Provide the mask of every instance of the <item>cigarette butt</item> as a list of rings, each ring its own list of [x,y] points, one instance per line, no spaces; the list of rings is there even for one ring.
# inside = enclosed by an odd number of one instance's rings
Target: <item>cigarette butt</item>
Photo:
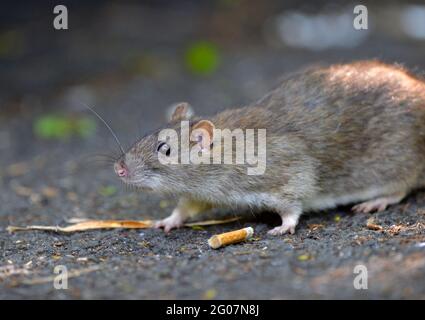
[[[225,233],[217,235],[212,236],[208,241],[209,246],[214,249],[220,248],[220,247],[231,244],[240,242],[248,239],[252,237],[254,231],[252,227],[248,227],[242,229]]]

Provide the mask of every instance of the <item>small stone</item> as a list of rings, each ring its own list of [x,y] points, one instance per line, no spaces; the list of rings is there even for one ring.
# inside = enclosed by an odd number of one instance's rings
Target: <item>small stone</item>
[[[17,185],[13,187],[14,190],[17,195],[25,197],[30,197],[33,193],[32,189],[31,189],[27,187]]]
[[[80,257],[75,260],[78,262],[87,262],[88,260],[88,258],[86,257]]]
[[[53,198],[57,196],[59,192],[58,193],[58,189],[51,187],[44,187],[41,192],[42,194],[48,198]]]
[[[42,200],[43,200],[41,195],[36,193],[32,193],[30,196],[30,199],[31,203],[36,204],[41,204]]]
[[[202,298],[203,296],[203,299],[209,300],[214,299],[217,295],[217,291],[214,289],[209,289],[204,292]]]
[[[15,177],[24,175],[25,174],[29,171],[29,167],[27,163],[23,162],[19,162],[19,163],[12,164],[7,167],[6,172],[7,172],[9,176]]]

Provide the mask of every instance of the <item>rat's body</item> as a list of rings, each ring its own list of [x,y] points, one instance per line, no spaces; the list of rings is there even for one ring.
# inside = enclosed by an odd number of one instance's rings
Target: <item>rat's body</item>
[[[211,206],[247,206],[254,210],[277,212],[282,218],[282,225],[271,230],[271,234],[281,234],[288,231],[293,232],[300,216],[303,211],[324,209],[350,203],[360,203],[353,208],[358,211],[384,210],[387,205],[400,202],[410,190],[425,186],[425,84],[402,69],[377,62],[368,61],[308,70],[294,74],[286,78],[279,87],[254,104],[243,108],[227,110],[205,120],[194,120],[190,123],[193,129],[198,126],[211,132],[211,128],[226,129],[267,129],[267,166],[264,175],[247,175],[243,165],[179,165],[165,166],[158,163],[157,154],[158,137],[156,133],[143,138],[116,164],[116,170],[126,182],[158,191],[180,195],[181,200],[171,216],[159,222],[167,231],[182,224],[187,218],[202,211]],[[175,111],[172,127],[180,127],[178,121],[185,118],[185,107],[180,107]]]

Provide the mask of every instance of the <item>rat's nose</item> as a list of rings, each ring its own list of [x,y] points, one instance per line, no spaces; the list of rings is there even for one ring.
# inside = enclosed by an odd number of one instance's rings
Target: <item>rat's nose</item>
[[[123,160],[120,160],[114,164],[114,169],[116,173],[119,177],[124,177],[128,176],[128,169]]]

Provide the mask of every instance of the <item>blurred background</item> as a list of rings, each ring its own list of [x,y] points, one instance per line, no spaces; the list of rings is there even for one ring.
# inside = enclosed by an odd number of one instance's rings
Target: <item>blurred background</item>
[[[87,104],[95,108],[115,127],[124,144],[128,145],[144,132],[161,124],[168,106],[178,101],[188,101],[198,113],[212,113],[221,109],[242,105],[260,97],[276,84],[281,75],[309,64],[341,62],[369,58],[401,63],[419,72],[425,68],[425,5],[419,1],[362,1],[368,10],[368,30],[354,30],[353,25],[355,2],[327,1],[257,1],[239,0],[181,1],[154,0],[150,1],[31,1],[2,1],[0,9],[0,144],[1,160],[7,162],[25,159],[43,145],[51,152],[65,143],[77,153],[98,148],[100,139],[103,149],[113,141],[107,132],[97,126],[82,105]],[[69,20],[69,30],[54,30],[53,25],[53,7],[58,4],[67,5]]]
[[[369,256],[403,252],[410,241],[424,241],[416,234],[414,240],[381,243],[381,234],[375,233],[375,240],[364,228],[366,218],[339,212],[307,220],[330,226],[314,238],[303,220],[293,242],[266,238],[221,252],[213,252],[206,247],[208,232],[224,232],[226,226],[203,230],[181,230],[171,234],[171,242],[155,229],[142,232],[119,231],[86,233],[64,236],[41,233],[6,234],[7,225],[45,224],[62,225],[70,217],[146,219],[169,215],[176,200],[124,190],[112,171],[111,158],[119,150],[108,131],[83,105],[88,105],[96,109],[115,130],[125,146],[129,146],[146,132],[163,124],[168,108],[176,102],[188,101],[196,113],[208,115],[223,109],[241,106],[259,98],[275,86],[282,75],[308,65],[338,63],[370,58],[399,63],[421,75],[425,69],[425,5],[423,1],[303,1],[299,0],[267,1],[234,0],[66,1],[5,0],[0,2],[0,228],[1,263],[49,276],[54,265],[65,262],[71,269],[97,263],[106,269],[96,278],[88,277],[75,280],[73,289],[68,291],[55,290],[49,285],[0,290],[0,297],[110,298],[123,297],[174,298],[195,297],[260,298],[305,297],[364,297],[361,292],[353,292],[350,267],[345,274],[348,281],[329,272],[329,277],[313,278],[346,263],[365,259]],[[383,270],[382,278],[368,294],[372,297],[419,297],[423,292],[423,272],[412,272],[425,263],[422,255],[420,264],[410,270],[389,260],[384,262],[391,272],[377,264],[376,272]],[[353,29],[354,7],[360,4],[368,8],[368,30]],[[60,4],[68,8],[68,30],[55,30],[53,8]],[[399,221],[398,208],[390,218],[387,212],[382,213],[389,225]],[[410,215],[403,214],[406,223],[418,221],[413,205]],[[256,230],[263,238],[269,226],[256,224]],[[328,286],[313,288],[308,284],[309,279]],[[253,254],[240,253],[241,248]],[[357,237],[361,230],[364,240]],[[340,232],[341,224],[346,232]],[[212,275],[208,270],[218,271]]]

